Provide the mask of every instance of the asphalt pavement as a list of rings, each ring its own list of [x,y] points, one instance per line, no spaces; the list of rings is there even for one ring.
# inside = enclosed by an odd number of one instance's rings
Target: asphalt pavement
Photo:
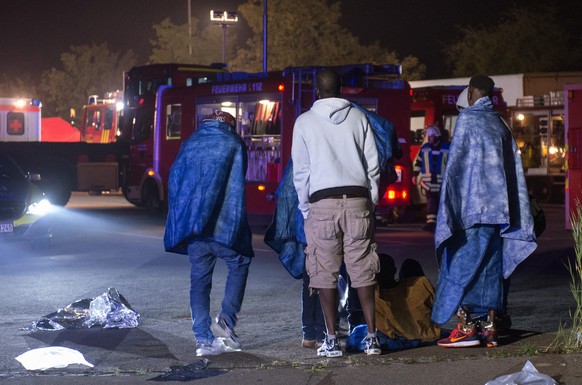
[[[244,328],[243,350],[204,358],[196,357],[190,335],[188,316],[180,316],[144,318],[139,327],[128,329],[91,329],[31,332],[19,330],[25,320],[24,316],[12,317],[13,307],[7,308],[0,313],[0,332],[4,339],[0,347],[0,384],[134,384],[152,382],[188,382],[196,384],[297,384],[316,385],[369,384],[431,385],[444,384],[484,384],[501,376],[520,373],[529,360],[541,374],[549,376],[559,384],[582,384],[582,354],[559,354],[550,349],[560,328],[554,314],[547,314],[542,310],[564,302],[567,275],[553,273],[541,262],[553,253],[571,249],[571,234],[563,230],[563,206],[548,207],[550,222],[544,236],[551,247],[541,247],[539,258],[523,268],[522,277],[516,277],[510,302],[522,313],[530,311],[534,314],[514,314],[514,328],[500,336],[500,347],[494,348],[443,349],[433,344],[407,350],[385,352],[378,356],[367,356],[362,353],[346,353],[340,358],[319,358],[314,351],[300,346],[300,338],[289,338],[286,330],[296,328],[296,318],[274,308],[261,314],[264,320],[277,319],[280,324],[280,336],[270,330],[268,336],[256,329],[254,334]],[[79,351],[93,367],[78,364],[44,370],[27,370],[16,359],[17,352],[58,345]],[[247,312],[260,312],[260,298],[267,298],[269,293],[253,292],[245,304]],[[422,224],[399,230],[403,239],[410,232],[417,234]],[[538,307],[524,306],[528,299],[536,302]],[[545,281],[539,265],[551,276]],[[559,285],[559,291],[553,291],[552,285]],[[258,234],[255,241],[260,243],[262,234]],[[528,319],[541,319],[539,324]],[[292,288],[296,289],[299,284],[293,283]],[[494,385],[508,384],[500,381]],[[542,385],[550,382],[535,382]]]

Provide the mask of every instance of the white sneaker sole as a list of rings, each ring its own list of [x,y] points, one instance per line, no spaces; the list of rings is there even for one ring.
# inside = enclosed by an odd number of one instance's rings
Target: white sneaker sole
[[[480,346],[481,342],[477,340],[478,341],[464,341],[448,344],[438,344],[438,346],[446,348],[454,348],[467,347]]]
[[[330,358],[335,357],[339,357],[343,355],[343,352],[341,351],[333,351],[331,352],[319,352],[316,354],[320,357],[326,357]]]
[[[365,350],[365,353],[368,355],[380,355],[381,353],[381,349],[368,349],[370,350]]]

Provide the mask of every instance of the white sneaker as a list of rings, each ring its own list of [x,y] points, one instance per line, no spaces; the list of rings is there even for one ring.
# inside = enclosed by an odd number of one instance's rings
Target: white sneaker
[[[241,345],[239,341],[238,337],[234,332],[234,330],[230,328],[222,317],[217,317],[211,325],[210,327],[212,332],[216,337],[220,337],[224,338],[224,343],[229,347],[233,349],[240,349]]]
[[[221,354],[224,350],[224,344],[216,337],[213,342],[209,343],[205,341],[200,340],[196,342],[197,346],[196,351],[196,356],[217,355]]]

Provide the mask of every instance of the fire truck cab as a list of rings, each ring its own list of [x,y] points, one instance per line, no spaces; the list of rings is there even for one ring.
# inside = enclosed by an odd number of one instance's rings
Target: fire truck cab
[[[123,92],[117,91],[115,92],[108,92],[102,99],[97,95],[93,95],[89,96],[87,104],[83,108],[80,132],[80,141],[88,143],[108,143],[115,142],[117,138],[120,134],[119,129],[119,119],[123,106]]]
[[[159,79],[155,94],[155,114],[143,106],[149,103],[145,95],[139,96],[135,93],[139,88],[135,82],[126,83],[126,106],[129,106],[132,124],[126,127],[129,132],[121,133],[131,138],[130,168],[124,192],[129,202],[155,209],[167,204],[167,180],[170,168],[181,145],[201,123],[203,118],[217,110],[227,111],[237,118],[237,131],[246,143],[248,153],[247,188],[247,211],[252,214],[273,214],[275,206],[275,193],[291,153],[292,131],[295,120],[301,113],[309,109],[315,100],[315,75],[319,67],[297,67],[268,73],[237,73],[219,72],[198,75],[186,84],[177,85],[176,79]],[[334,67],[344,78],[343,97],[385,117],[393,123],[398,133],[405,156],[395,162],[399,180],[390,186],[378,208],[379,211],[388,211],[395,207],[404,207],[409,204],[408,185],[404,181],[411,180],[408,137],[410,119],[410,89],[408,83],[400,79],[400,66],[360,64],[348,66]],[[132,70],[135,77],[139,72],[139,67]]]

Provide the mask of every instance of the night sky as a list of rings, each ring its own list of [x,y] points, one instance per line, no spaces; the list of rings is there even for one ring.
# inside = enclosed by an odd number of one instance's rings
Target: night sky
[[[174,24],[187,24],[188,0],[29,0],[4,2],[0,15],[0,48],[3,58],[0,64],[0,74],[11,76],[29,76],[36,80],[42,72],[53,67],[60,69],[60,54],[69,50],[70,45],[97,44],[107,42],[111,50],[118,51],[132,49],[138,54],[138,64],[145,63],[151,50],[150,40],[154,37],[152,26],[169,16]],[[373,0],[342,0],[342,26],[346,27],[364,43],[370,43],[377,40],[389,50],[397,52],[402,57],[413,54],[428,66],[427,78],[444,77],[448,70],[443,62],[442,50],[445,45],[456,40],[456,25],[461,23],[481,26],[499,17],[500,13],[514,3],[528,4],[526,0],[465,0],[413,0],[409,1]],[[235,10],[242,0],[192,0],[192,14],[202,22],[208,22],[210,9]],[[243,24],[238,26],[242,34],[245,30]]]

